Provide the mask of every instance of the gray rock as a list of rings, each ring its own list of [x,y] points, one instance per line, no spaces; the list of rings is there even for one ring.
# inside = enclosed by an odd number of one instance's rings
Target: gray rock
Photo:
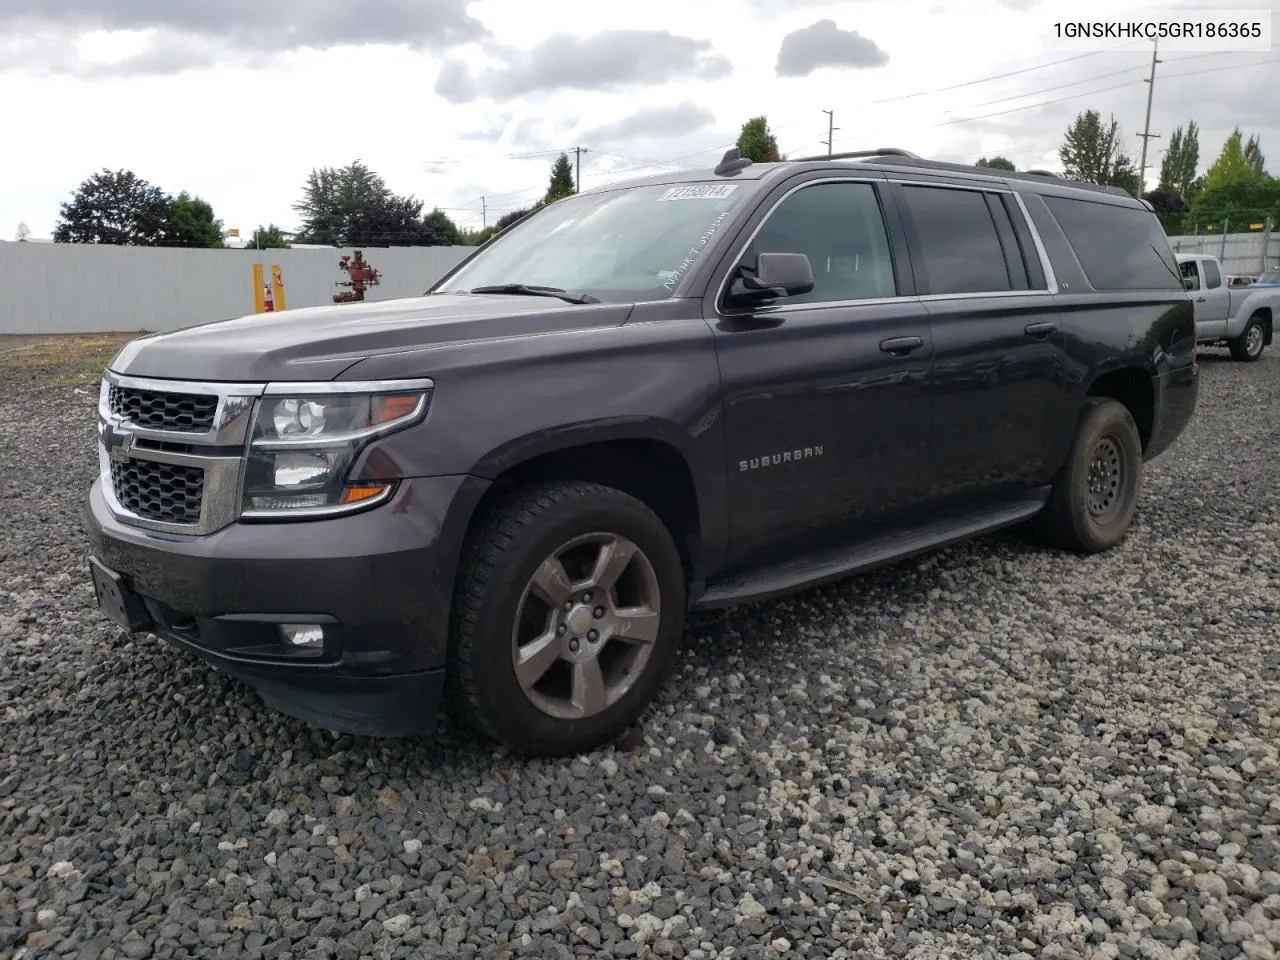
[[[1280,848],[1274,804],[1280,737],[1273,701],[1280,678],[1280,593],[1280,349],[1255,364],[1228,364],[1203,351],[1199,408],[1187,436],[1149,466],[1133,532],[1119,549],[1089,559],[1028,546],[1016,532],[984,538],[777,602],[690,618],[672,678],[643,722],[644,745],[569,762],[518,762],[446,721],[437,740],[370,741],[313,730],[267,709],[249,689],[146,635],[127,640],[93,609],[78,518],[84,490],[95,471],[93,397],[0,362],[0,424],[7,457],[0,525],[0,716],[22,773],[0,776],[0,954],[116,957],[223,954],[250,957],[571,956],[739,957],[1160,957],[1189,941],[1197,957],[1270,957],[1280,945]]]

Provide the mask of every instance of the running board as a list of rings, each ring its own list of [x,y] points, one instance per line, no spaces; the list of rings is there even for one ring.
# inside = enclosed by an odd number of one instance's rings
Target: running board
[[[1025,491],[943,514],[917,527],[883,533],[854,543],[709,583],[706,590],[691,606],[694,611],[771,599],[924,553],[945,545],[985,534],[1029,520],[1042,510],[1052,488],[1045,487]]]

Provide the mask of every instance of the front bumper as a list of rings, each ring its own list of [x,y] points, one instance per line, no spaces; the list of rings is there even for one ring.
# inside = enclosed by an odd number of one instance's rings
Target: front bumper
[[[407,737],[433,728],[443,686],[451,599],[458,556],[470,516],[488,484],[477,477],[456,476],[403,480],[393,500],[365,512],[323,520],[282,523],[239,523],[200,537],[153,532],[119,522],[107,506],[99,480],[90,488],[85,527],[97,569],[95,586],[123,603],[127,630],[152,632],[254,686],[269,706],[319,727],[360,734]],[[315,651],[293,648],[282,640],[278,627],[282,622],[323,625],[323,646]]]

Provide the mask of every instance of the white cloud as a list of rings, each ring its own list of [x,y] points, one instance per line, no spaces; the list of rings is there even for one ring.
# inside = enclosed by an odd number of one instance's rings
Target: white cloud
[[[548,8],[521,0],[490,0],[449,6],[453,19],[430,25],[414,11],[437,7],[412,0],[374,0],[361,8],[334,4],[345,16],[279,12],[320,7],[259,5],[234,24],[233,6],[170,0],[111,0],[79,0],[57,4],[58,18],[42,13],[49,0],[23,0],[24,19],[12,17],[19,0],[0,0],[0,15],[10,14],[0,46],[0,97],[6,105],[5,179],[0,180],[0,239],[12,239],[20,221],[38,236],[50,236],[62,201],[94,170],[127,168],[174,194],[184,189],[207,198],[227,224],[246,233],[259,223],[296,224],[293,205],[310,168],[363,159],[399,192],[416,195],[474,226],[503,212],[534,200],[545,188],[554,152],[581,145],[584,187],[658,169],[714,163],[748,117],[766,113],[785,153],[824,153],[828,108],[835,111],[837,150],[891,145],[962,162],[1001,152],[1024,166],[1057,166],[1056,149],[1071,117],[1088,106],[1117,116],[1135,155],[1145,106],[1149,45],[1093,55],[1045,69],[1019,72],[1069,56],[1049,36],[1057,9],[1010,10],[997,0],[813,0],[772,7],[765,27],[760,0],[727,0],[702,6],[682,0],[651,0],[642,7],[562,0]],[[1201,125],[1202,164],[1208,164],[1235,122],[1261,135],[1264,152],[1280,161],[1280,118],[1272,105],[1276,54],[1168,55],[1162,55],[1152,119],[1154,163],[1174,126],[1193,118]],[[647,83],[594,88],[579,72],[573,89],[536,89],[529,83],[492,87],[491,69],[526,68],[553,35],[656,30],[691,39],[703,56],[727,56],[733,73],[714,80],[693,76],[632,61]],[[873,41],[889,58],[884,67],[777,79],[774,73],[783,37],[823,19]],[[459,63],[478,89],[502,94],[455,106],[432,91],[447,61]],[[1117,19],[1137,5],[1123,0],[1104,7]],[[1092,15],[1088,1],[1073,9],[1072,17]],[[1005,79],[959,84],[1011,72]]]

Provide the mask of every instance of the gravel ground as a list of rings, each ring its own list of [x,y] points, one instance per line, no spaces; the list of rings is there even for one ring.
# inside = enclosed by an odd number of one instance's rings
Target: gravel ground
[[[1273,958],[1280,948],[1280,645],[1276,638],[1280,546],[1280,347],[1252,366],[1207,353],[1198,418],[1177,446],[1152,466],[1134,535],[1114,554],[1087,560],[1039,550],[1013,535],[985,539],[790,600],[693,621],[678,675],[644,724],[643,741],[572,762],[516,762],[455,728],[428,744],[336,738],[266,711],[252,692],[149,638],[126,641],[93,612],[77,512],[93,471],[93,391],[7,371],[0,382],[0,439],[6,452],[0,544],[0,954],[15,957],[729,957],[1004,957]]]

